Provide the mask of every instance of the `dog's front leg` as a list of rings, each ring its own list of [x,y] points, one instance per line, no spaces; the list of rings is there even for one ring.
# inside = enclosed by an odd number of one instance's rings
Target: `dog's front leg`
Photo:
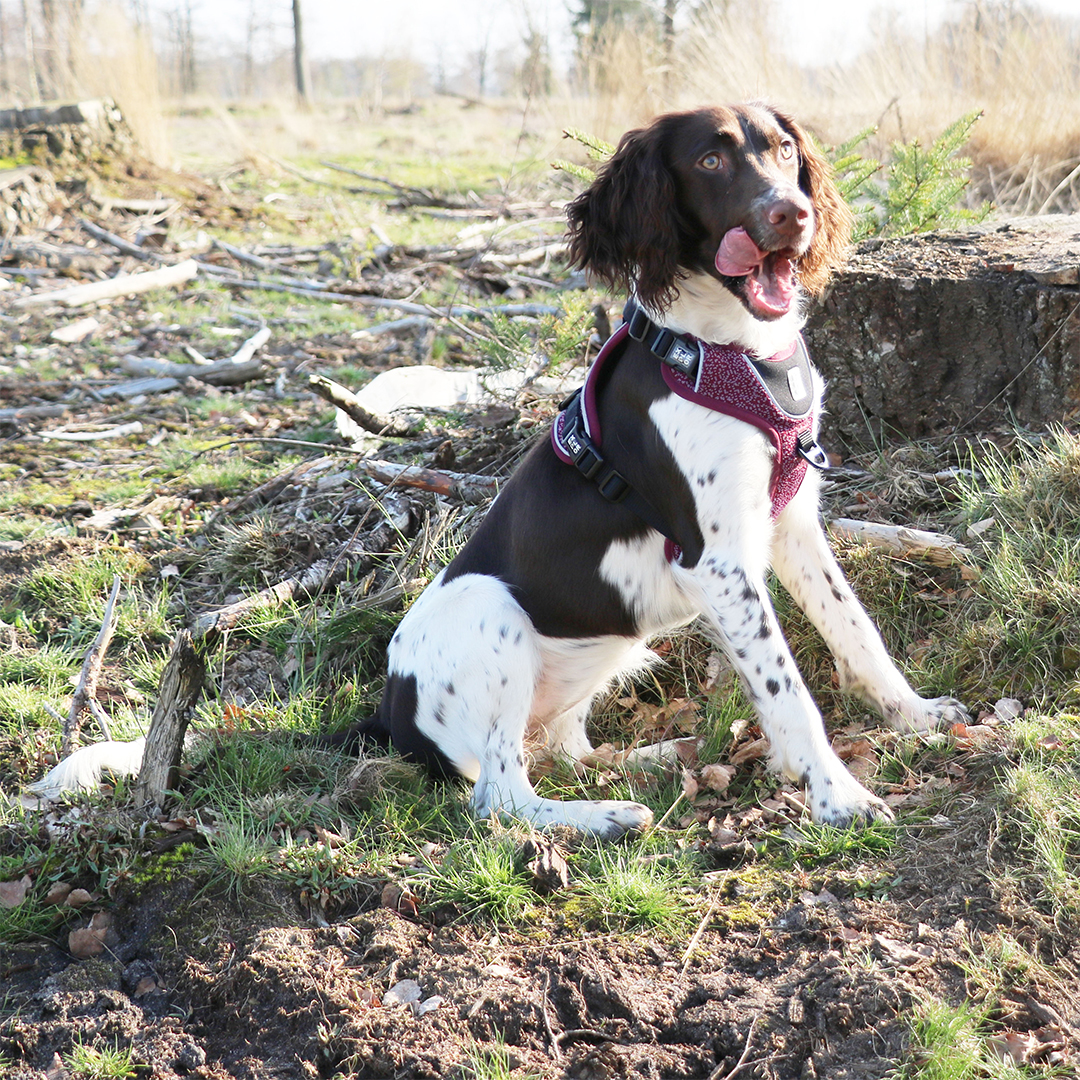
[[[707,551],[694,572],[704,599],[703,609],[740,676],[759,716],[761,726],[771,746],[771,762],[785,776],[806,786],[812,817],[817,822],[843,827],[853,822],[892,818],[888,806],[857,782],[830,747],[821,716],[796,667],[768,597],[763,575],[747,569],[747,563]]]
[[[966,710],[954,697],[923,698],[914,691],[887,652],[878,629],[855,596],[833,554],[819,520],[813,491],[800,491],[777,520],[774,536],[772,565],[779,579],[821,634],[835,657],[842,688],[865,699],[899,730],[923,732],[969,718]]]

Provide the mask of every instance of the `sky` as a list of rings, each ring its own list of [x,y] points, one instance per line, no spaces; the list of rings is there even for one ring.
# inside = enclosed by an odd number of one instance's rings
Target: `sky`
[[[535,26],[568,51],[570,0],[305,0],[309,53],[314,57],[409,54],[428,63],[439,53],[462,54],[479,48],[486,36],[491,47],[520,42],[528,9]],[[948,14],[973,0],[774,0],[778,31],[788,47],[820,58],[825,64],[850,59],[866,41],[874,22],[893,16],[913,31],[930,31]],[[1035,0],[1036,6],[1062,14],[1080,15],[1080,0]],[[230,5],[243,10],[249,0],[201,0],[201,7],[225,14]],[[262,0],[263,10],[279,5],[285,25],[289,22],[290,0]]]

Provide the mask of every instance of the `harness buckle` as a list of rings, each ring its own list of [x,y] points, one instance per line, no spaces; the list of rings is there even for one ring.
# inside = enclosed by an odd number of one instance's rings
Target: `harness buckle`
[[[653,324],[644,310],[631,300],[624,310],[624,319],[626,320],[628,336],[637,341],[643,341],[649,329]]]
[[[820,471],[824,471],[832,467],[825,451],[809,432],[805,431],[796,436],[796,453],[814,468]]]
[[[607,475],[597,480],[597,486],[600,493],[608,502],[617,503],[623,500],[632,486],[616,470],[611,469]]]

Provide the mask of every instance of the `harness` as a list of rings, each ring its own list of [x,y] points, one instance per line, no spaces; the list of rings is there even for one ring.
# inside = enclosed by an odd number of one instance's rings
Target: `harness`
[[[624,323],[604,345],[589,371],[583,386],[564,402],[552,428],[552,442],[556,455],[594,483],[605,500],[623,504],[669,540],[665,550],[670,561],[678,559],[679,541],[657,508],[640,494],[603,456],[596,394],[600,377],[621,353],[620,346],[627,337],[642,342],[662,363],[663,380],[674,393],[704,407],[754,425],[768,437],[775,451],[770,493],[774,520],[799,490],[808,465],[823,471],[829,466],[828,457],[815,439],[813,371],[801,336],[785,352],[761,361],[730,345],[712,344],[656,326],[634,299],[624,309]]]

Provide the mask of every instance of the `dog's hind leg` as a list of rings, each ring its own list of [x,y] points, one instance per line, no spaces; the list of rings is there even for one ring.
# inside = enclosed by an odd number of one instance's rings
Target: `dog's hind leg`
[[[776,522],[772,563],[779,579],[819,631],[835,657],[842,688],[865,699],[900,731],[928,731],[948,723],[967,720],[968,713],[954,697],[927,699],[916,694],[889,655],[878,629],[854,594],[834,556],[819,523],[813,491],[800,491]],[[808,476],[804,489],[814,481]]]
[[[379,712],[397,748],[445,772],[454,771],[475,782],[471,805],[478,817],[500,812],[541,825],[566,824],[610,839],[645,828],[653,817],[647,807],[627,802],[558,801],[538,796],[529,780],[525,763],[525,736],[540,681],[542,662],[539,635],[504,583],[486,575],[469,574],[444,582],[438,579],[422,594],[401,624],[390,645],[388,691]],[[584,740],[583,715],[577,725]]]

